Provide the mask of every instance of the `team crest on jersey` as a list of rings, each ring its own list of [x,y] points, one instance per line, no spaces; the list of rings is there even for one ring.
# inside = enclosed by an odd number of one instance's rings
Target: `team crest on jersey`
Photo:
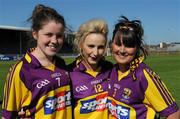
[[[44,105],[44,113],[47,114],[51,114],[56,111],[60,111],[65,109],[66,107],[71,105],[71,95],[70,91],[66,92],[65,91],[61,92],[56,95],[52,97],[49,97],[45,100]]]
[[[130,108],[119,105],[114,102],[115,101],[108,100],[108,107],[110,112],[112,116],[117,118],[118,119],[129,119],[130,112]]]
[[[80,113],[83,114],[92,112],[97,111],[101,111],[105,110],[107,105],[106,106],[107,102],[107,94],[102,94],[100,95],[99,95],[95,98],[84,101],[81,101],[82,107],[80,109]]]
[[[124,99],[129,99],[132,92],[129,88],[124,88],[124,90],[122,96]]]

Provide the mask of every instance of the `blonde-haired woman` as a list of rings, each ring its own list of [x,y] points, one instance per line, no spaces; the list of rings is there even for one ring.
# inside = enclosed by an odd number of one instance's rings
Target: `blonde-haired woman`
[[[72,82],[72,90],[74,105],[74,118],[77,119],[106,119],[108,116],[108,111],[106,106],[107,100],[107,92],[108,86],[107,82],[112,64],[104,59],[104,57],[106,49],[107,41],[108,27],[105,21],[100,19],[93,19],[86,22],[80,26],[78,32],[77,30],[76,38],[74,42],[76,49],[79,53],[79,55],[73,63],[69,65],[71,82]]]

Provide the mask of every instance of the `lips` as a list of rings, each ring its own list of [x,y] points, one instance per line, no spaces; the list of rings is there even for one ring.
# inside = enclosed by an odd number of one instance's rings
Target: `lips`
[[[99,58],[96,57],[91,57],[92,60],[95,61]]]

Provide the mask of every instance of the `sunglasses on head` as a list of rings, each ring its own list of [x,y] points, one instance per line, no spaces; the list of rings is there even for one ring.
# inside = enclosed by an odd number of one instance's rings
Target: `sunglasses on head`
[[[125,29],[126,30],[133,31],[134,29],[132,27],[128,26],[120,26],[119,28],[120,30]]]

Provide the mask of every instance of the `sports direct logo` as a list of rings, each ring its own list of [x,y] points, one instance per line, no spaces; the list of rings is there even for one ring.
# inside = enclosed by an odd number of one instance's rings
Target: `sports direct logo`
[[[107,94],[102,94],[100,95],[95,98],[84,101],[81,101],[82,107],[80,109],[80,113],[82,114],[89,113],[95,111],[102,111],[106,108],[107,98]]]
[[[129,119],[130,112],[130,108],[129,108],[116,104],[114,101],[108,100],[108,104],[109,110],[112,116],[116,117],[118,119]]]
[[[61,92],[54,96],[55,97],[50,97],[45,100],[44,105],[44,110],[45,114],[51,114],[56,111],[60,111],[66,109],[64,108],[71,105],[71,94],[68,90],[68,92],[63,91],[65,92]]]

